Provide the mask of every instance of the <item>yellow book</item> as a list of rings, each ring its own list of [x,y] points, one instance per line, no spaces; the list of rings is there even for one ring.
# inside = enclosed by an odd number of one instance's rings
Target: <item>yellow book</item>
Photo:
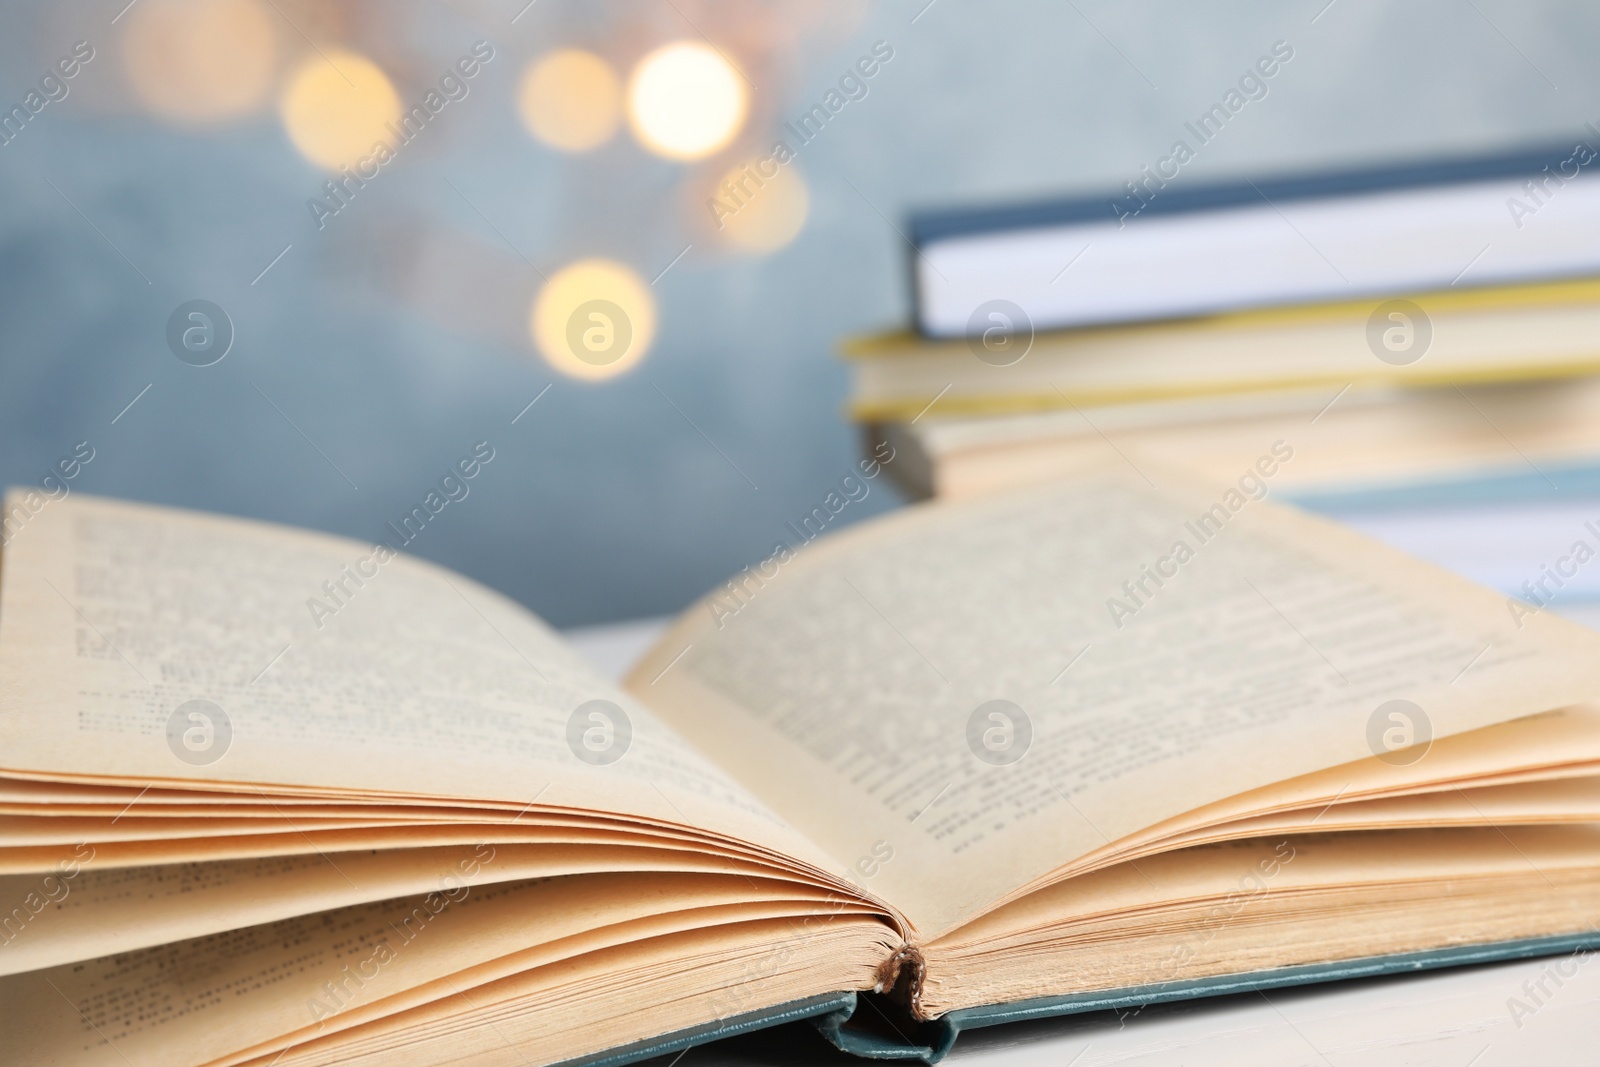
[[[1033,334],[1000,316],[985,336],[937,342],[903,332],[853,339],[841,347],[854,372],[850,413],[860,421],[912,420],[927,415],[975,416],[1127,404],[1172,398],[1316,388],[1447,385],[1570,377],[1600,372],[1600,279],[1417,294],[1393,301],[1376,299],[1224,314],[1200,319]]]

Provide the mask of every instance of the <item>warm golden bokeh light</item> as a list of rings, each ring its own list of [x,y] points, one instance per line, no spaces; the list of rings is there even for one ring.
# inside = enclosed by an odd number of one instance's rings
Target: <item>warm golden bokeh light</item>
[[[129,11],[123,40],[125,71],[136,96],[152,113],[184,125],[203,125],[221,122],[249,113],[263,104],[270,92],[277,63],[278,42],[270,12],[257,0],[144,0]]]
[[[607,379],[624,373],[642,359],[653,341],[656,325],[656,306],[650,287],[628,266],[613,261],[595,258],[574,262],[553,275],[535,298],[530,323],[532,337],[547,361],[557,370],[571,377],[590,380]]]
[[[399,122],[402,103],[388,77],[375,63],[360,54],[336,49],[328,49],[310,57],[290,77],[282,99],[281,115],[288,134],[297,149],[311,161],[333,171],[370,155],[376,143],[396,140],[385,124]]]
[[[781,166],[769,158],[743,164],[728,171],[713,192],[714,214],[719,224],[718,235],[727,245],[750,252],[769,253],[788,245],[803,229],[809,211],[809,192],[805,181],[793,164]]]
[[[685,41],[666,45],[644,57],[633,71],[628,90],[629,123],[636,137],[650,150],[671,159],[689,160],[702,158],[726,146],[743,126],[749,101],[742,77],[717,50],[703,43]]]
[[[613,68],[599,55],[576,49],[563,49],[541,56],[524,71],[518,91],[518,106],[524,124],[535,137],[556,148],[571,152],[587,152],[611,139],[622,119],[622,86]]]

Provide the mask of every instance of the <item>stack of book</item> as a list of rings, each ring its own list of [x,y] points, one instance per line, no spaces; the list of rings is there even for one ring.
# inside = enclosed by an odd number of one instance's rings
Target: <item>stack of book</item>
[[[1600,458],[1600,184],[1587,171],[1600,152],[1600,137],[1555,149],[1325,175],[1189,188],[1131,185],[1129,195],[913,219],[915,327],[844,343],[855,373],[851,409],[880,457],[893,448],[892,474],[915,495],[958,497],[1052,479],[1094,453],[1185,465],[1222,478],[1234,477],[1277,441],[1294,454],[1274,483],[1303,494],[1516,475],[1549,488]]]

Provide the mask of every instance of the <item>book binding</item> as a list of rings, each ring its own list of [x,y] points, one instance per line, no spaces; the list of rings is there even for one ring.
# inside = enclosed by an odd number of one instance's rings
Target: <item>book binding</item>
[[[1286,967],[1256,972],[1159,983],[1129,988],[1039,998],[952,1011],[905,1034],[906,1024],[900,1024],[902,1041],[897,1045],[878,1030],[862,1028],[838,1011],[813,1018],[813,1024],[840,1050],[863,1058],[909,1060],[933,1065],[948,1054],[961,1032],[1002,1024],[1173,1002],[1272,990],[1337,981],[1379,977],[1445,968],[1595,951],[1600,948],[1600,929],[1581,933],[1485,944],[1453,946],[1439,949]]]

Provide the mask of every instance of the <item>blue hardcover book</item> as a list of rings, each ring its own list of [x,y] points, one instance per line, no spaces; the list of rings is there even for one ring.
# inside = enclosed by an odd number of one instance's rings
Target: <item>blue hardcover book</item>
[[[910,219],[915,326],[929,338],[982,335],[995,308],[1040,330],[1176,318],[1241,310],[1587,275],[1600,271],[1600,184],[1591,173],[1600,154],[1600,133],[1591,125],[1560,144],[1467,156],[1308,173],[1260,175],[1219,183],[1195,179],[1184,170],[1190,157],[1216,131],[1204,122],[1187,126],[1170,151],[1104,194],[984,208],[918,212]]]
[[[775,535],[772,550],[687,610],[620,687],[590,667],[531,613],[476,583],[377,543],[86,496],[7,495],[0,598],[0,1065],[243,1067],[436,1065],[612,1067],[780,1023],[809,1020],[836,1046],[867,1058],[937,1061],[966,1030],[1011,1020],[1577,950],[1600,944],[1600,705],[1600,634],[1435,568],[1349,529],[1269,499],[1285,457],[1269,448],[1238,478],[1218,485],[1184,472],[1093,463],[1048,487],[912,508],[835,532],[841,516],[877,488],[884,459],[865,459]],[[447,490],[494,458],[488,448],[454,467]],[[1562,575],[1594,558],[1575,548],[1554,565]]]

